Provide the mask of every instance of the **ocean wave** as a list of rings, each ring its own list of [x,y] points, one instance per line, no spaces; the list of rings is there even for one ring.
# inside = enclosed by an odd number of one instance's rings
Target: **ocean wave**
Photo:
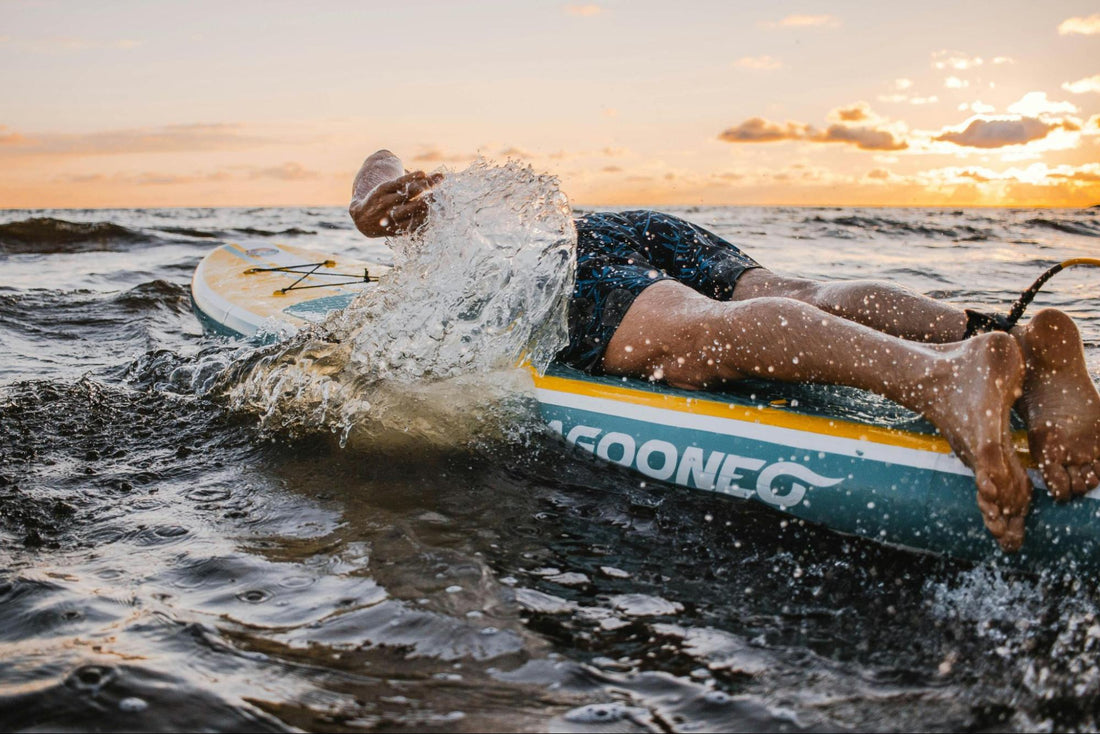
[[[815,216],[803,220],[809,223],[826,224],[833,228],[837,226],[891,236],[918,235],[934,239],[946,239],[954,241],[982,241],[992,238],[993,232],[987,228],[969,225],[949,226],[937,226],[879,216],[848,215],[836,217]],[[849,239],[851,235],[843,234],[835,229],[831,229],[829,235]]]
[[[1075,220],[1053,219],[1038,217],[1026,220],[1026,225],[1033,228],[1050,229],[1069,234],[1093,237],[1100,237],[1100,227],[1093,223]]]
[[[275,231],[249,227],[243,228],[236,228],[231,231],[238,233],[253,236],[269,237],[282,236],[295,236],[314,235],[318,232],[295,227],[291,227],[283,230]]]
[[[126,245],[151,242],[156,239],[146,234],[112,222],[75,222],[48,217],[37,217],[23,220],[0,224],[0,252],[24,254],[44,254],[111,250],[124,249]]]
[[[0,384],[6,379],[37,377],[74,377],[99,369],[110,369],[131,356],[196,331],[186,285],[154,279],[121,292],[106,294],[91,290],[56,290],[40,288],[12,293],[0,292],[0,341],[6,348],[5,358],[0,365]]]
[[[218,231],[212,231],[186,227],[161,227],[157,229],[162,232],[189,237],[205,239],[217,239],[223,237],[225,233]]]

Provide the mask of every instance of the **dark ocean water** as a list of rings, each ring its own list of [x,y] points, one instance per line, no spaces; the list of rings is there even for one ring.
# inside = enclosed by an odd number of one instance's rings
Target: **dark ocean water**
[[[528,429],[488,445],[341,448],[331,437],[260,432],[255,416],[232,413],[210,388],[226,364],[252,348],[204,336],[189,307],[188,279],[201,257],[218,244],[280,241],[387,262],[385,247],[359,238],[339,208],[0,211],[0,728],[43,730],[787,731],[792,730],[1092,730],[1100,726],[1100,598],[1097,579],[1023,576],[890,549],[792,523],[764,508],[648,482],[569,453],[552,438]],[[685,208],[669,210],[716,230],[777,271],[826,278],[887,278],[953,302],[1004,307],[1045,268],[1070,257],[1100,256],[1100,214],[1095,210]],[[1093,378],[1100,378],[1100,272],[1083,269],[1061,274],[1035,302],[1064,308],[1079,321]]]

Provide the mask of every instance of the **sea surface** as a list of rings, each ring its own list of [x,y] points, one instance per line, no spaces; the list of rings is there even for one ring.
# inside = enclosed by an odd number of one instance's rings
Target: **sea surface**
[[[1094,730],[1100,726],[1100,595],[1097,578],[1025,575],[897,550],[792,523],[765,507],[648,482],[571,452],[531,420],[469,441],[342,442],[329,430],[274,426],[226,400],[227,368],[259,347],[204,335],[189,304],[189,278],[201,258],[218,244],[279,242],[391,263],[385,243],[360,238],[342,208],[0,211],[0,730],[147,731],[507,731]],[[1044,269],[1070,257],[1100,256],[1099,210],[750,208],[669,208],[731,240],[776,271],[828,279],[886,278],[948,301],[1003,309]],[[1080,267],[1055,277],[1032,307],[1060,306],[1080,323],[1091,374],[1100,379],[1100,271]],[[410,400],[397,423],[429,421]]]

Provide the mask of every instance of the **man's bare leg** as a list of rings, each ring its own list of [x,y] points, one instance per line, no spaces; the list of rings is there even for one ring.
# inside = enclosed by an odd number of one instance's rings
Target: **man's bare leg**
[[[1061,502],[1100,486],[1100,396],[1086,368],[1083,347],[1076,325],[1064,314],[1050,308],[1036,315],[1031,321],[1012,330],[1024,356],[1027,369],[1023,396],[1016,406],[1028,425],[1030,451],[1052,495]],[[821,282],[778,275],[763,268],[744,272],[734,292],[735,301],[766,297],[789,297],[893,336],[927,343],[950,343],[963,339],[967,319],[963,310],[892,284],[871,281]]]
[[[1025,325],[1012,331],[1019,342],[1028,367],[1025,379],[1023,396],[1016,406],[1028,425],[1030,450],[1052,495],[1062,501],[1087,492],[1100,484],[1100,397],[1087,371],[1081,339],[1076,325],[1068,315],[1054,309],[1043,309]]]
[[[1031,485],[1012,447],[1008,425],[1010,409],[1022,390],[1024,363],[1015,339],[1005,334],[991,334],[951,345],[922,344],[895,338],[792,299],[768,297],[738,302],[715,302],[674,281],[661,281],[646,289],[634,301],[609,344],[602,365],[608,373],[663,380],[675,386],[699,388],[748,377],[845,385],[876,392],[926,416],[944,435],[961,459],[976,473],[979,506],[987,527],[1006,550],[1016,550],[1023,541],[1023,525],[1030,500]]]
[[[818,281],[779,275],[763,268],[745,271],[738,280],[732,300],[746,300],[762,297],[783,297],[798,300],[830,313],[902,339],[930,343],[948,343],[964,340],[968,317],[961,308],[925,296],[898,285],[876,281]]]

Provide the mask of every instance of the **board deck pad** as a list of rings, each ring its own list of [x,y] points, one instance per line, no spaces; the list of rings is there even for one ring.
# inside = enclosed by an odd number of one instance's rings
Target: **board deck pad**
[[[1017,554],[1003,555],[983,525],[977,506],[974,477],[927,421],[888,401],[849,388],[746,381],[727,391],[689,391],[633,379],[590,375],[556,363],[544,375],[532,374],[542,417],[567,443],[602,460],[626,467],[647,478],[739,499],[757,500],[798,518],[879,542],[976,561],[990,561],[1031,569],[1100,570],[1100,490],[1067,504],[1056,504],[1040,487],[1034,494],[1024,547]],[[263,269],[329,262],[327,272],[385,274],[387,267],[283,245],[247,249],[225,244],[206,257],[196,270],[191,289],[195,312],[211,332],[233,336],[281,338],[340,309],[373,284],[363,282],[283,291],[301,275]],[[315,273],[298,284],[313,286],[334,280]],[[1026,463],[1026,437],[1018,430],[1016,444]]]

